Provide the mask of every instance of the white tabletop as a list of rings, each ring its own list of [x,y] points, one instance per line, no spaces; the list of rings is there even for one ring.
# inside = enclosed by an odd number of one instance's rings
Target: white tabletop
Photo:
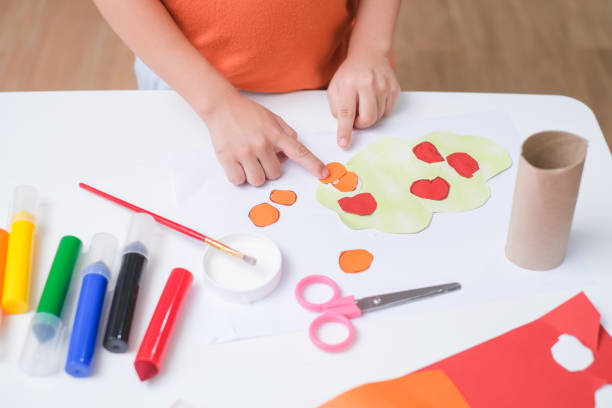
[[[564,96],[403,92],[394,113],[385,121],[401,121],[503,109],[513,120],[522,138],[541,130],[556,129],[573,132],[590,140],[570,245],[581,252],[597,283],[590,287],[548,292],[533,296],[454,309],[425,312],[399,324],[383,317],[360,323],[360,329],[374,334],[339,355],[326,354],[311,346],[304,332],[208,346],[186,351],[169,350],[162,375],[144,384],[138,381],[132,367],[135,349],[124,355],[114,355],[98,348],[94,376],[77,380],[61,372],[46,378],[29,378],[19,370],[17,362],[31,314],[5,317],[0,327],[0,400],[2,406],[85,405],[93,407],[124,406],[133,403],[168,406],[180,398],[200,406],[314,406],[358,384],[399,376],[453,354],[534,319],[583,289],[602,314],[602,325],[612,329],[612,225],[611,221],[612,195],[608,176],[612,174],[611,155],[592,111],[581,102]],[[172,218],[179,215],[175,204],[167,160],[167,146],[177,142],[179,134],[208,134],[204,125],[179,96],[169,91],[0,93],[0,197],[0,213],[8,213],[8,198],[14,186],[24,183],[35,185],[41,193],[42,204],[31,292],[32,307],[39,298],[53,254],[61,235],[75,234],[87,244],[95,231],[124,232],[128,215],[109,209],[109,204],[78,191],[76,184],[83,180],[102,185],[113,191],[128,191],[135,202],[156,203],[150,207]],[[257,100],[284,118],[298,133],[327,131],[336,128],[323,91],[310,91],[283,95],[253,96]],[[173,260],[173,250],[192,243],[173,234],[166,234],[160,268],[183,266],[196,269],[197,260]],[[156,279],[141,296],[139,310],[149,316],[163,285],[163,279]],[[180,347],[180,336],[190,336],[190,325],[197,324],[197,311],[190,310],[188,303],[172,346]],[[148,322],[134,322],[134,338],[141,338]]]

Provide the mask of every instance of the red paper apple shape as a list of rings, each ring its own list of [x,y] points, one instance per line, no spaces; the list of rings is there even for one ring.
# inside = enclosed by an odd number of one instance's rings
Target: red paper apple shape
[[[442,200],[447,198],[450,189],[450,185],[447,181],[440,177],[435,177],[433,180],[423,179],[413,182],[410,189],[411,193],[421,198],[433,200]]]
[[[444,159],[439,152],[435,146],[430,142],[425,141],[420,143],[413,148],[413,152],[417,158],[427,163],[441,162],[445,160]]]
[[[471,156],[467,153],[461,152],[456,152],[458,153],[453,153],[447,156],[447,161],[450,166],[453,167],[458,174],[466,178],[471,178],[474,173],[479,170],[479,166],[477,161]]]
[[[351,197],[345,197],[338,200],[338,203],[344,212],[360,215],[368,215],[375,211],[377,207],[377,203],[372,194],[368,193],[361,193]]]

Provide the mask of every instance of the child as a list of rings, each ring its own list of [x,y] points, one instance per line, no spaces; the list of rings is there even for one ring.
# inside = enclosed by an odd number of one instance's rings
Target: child
[[[285,155],[303,166],[320,179],[329,173],[323,163],[297,140],[297,133],[279,117],[262,106],[241,95],[236,89],[258,92],[290,92],[305,89],[326,89],[331,110],[338,123],[337,135],[339,147],[348,148],[353,127],[362,128],[369,127],[392,110],[399,92],[398,83],[390,64],[394,28],[401,0],[94,0],[100,11],[114,30],[144,63],[136,61],[140,86],[145,81],[147,66],[164,79],[166,83],[184,97],[207,125],[216,154],[230,182],[236,184],[249,183],[258,187],[268,179],[277,179],[281,174],[279,156]],[[165,83],[150,72],[155,84],[148,87],[157,87]]]

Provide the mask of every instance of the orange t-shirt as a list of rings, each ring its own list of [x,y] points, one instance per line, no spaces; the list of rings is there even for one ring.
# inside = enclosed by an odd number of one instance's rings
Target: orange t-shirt
[[[257,92],[287,92],[304,89],[320,89],[326,87],[339,66],[346,57],[349,38],[358,0],[162,0],[179,27],[189,40],[212,65],[237,88]]]

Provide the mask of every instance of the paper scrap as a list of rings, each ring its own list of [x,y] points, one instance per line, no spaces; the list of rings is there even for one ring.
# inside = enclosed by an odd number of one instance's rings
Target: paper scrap
[[[253,224],[259,227],[264,227],[272,224],[278,221],[280,214],[279,210],[275,208],[275,207],[268,203],[262,203],[252,207],[248,215],[251,220]]]
[[[415,389],[401,386],[419,373],[443,372],[472,408],[539,408],[543,407],[568,408],[589,408],[595,405],[595,392],[606,384],[612,383],[612,338],[600,324],[600,315],[584,293],[580,293],[537,320],[408,375],[392,380],[363,385],[342,394],[323,406],[329,408],[349,407],[412,406]],[[569,371],[553,359],[551,348],[564,333],[574,336],[593,353],[594,362],[582,371]],[[443,407],[437,401],[446,394],[434,387],[424,392],[430,405],[421,406]],[[393,405],[385,405],[389,394],[394,395]],[[361,405],[350,405],[359,400],[368,402]]]
[[[290,206],[294,204],[297,199],[297,196],[295,192],[290,190],[278,190],[276,189],[271,191],[269,198],[272,202],[286,206]]]
[[[345,212],[362,216],[372,214],[376,210],[377,206],[377,202],[375,198],[369,193],[361,193],[351,197],[344,197],[339,199],[338,202],[339,207]]]
[[[336,162],[333,162],[326,164],[327,170],[328,168],[329,173],[328,177],[319,180],[321,183],[326,184],[333,182],[341,178],[347,171],[345,167],[342,163]]]
[[[479,170],[479,166],[477,161],[473,157],[466,153],[462,152],[451,153],[447,158],[448,164],[460,175],[466,178],[471,178],[474,173]]]
[[[358,177],[356,173],[349,171],[332,184],[338,191],[345,192],[349,192],[354,191],[357,186],[358,182]]]
[[[370,266],[373,260],[373,255],[368,251],[364,249],[353,249],[351,250],[342,251],[339,257],[339,264],[341,269],[346,273],[358,273],[367,270]]]
[[[322,405],[321,408],[375,408],[379,407],[392,408],[470,408],[470,407],[457,388],[442,370],[430,370],[415,373],[392,380],[368,384],[351,390]]]
[[[412,149],[414,154],[418,159],[428,163],[442,162],[444,159],[441,155],[437,149],[431,142],[426,141],[418,144]]]
[[[512,162],[510,155],[504,147],[487,138],[458,134],[447,131],[435,131],[413,140],[384,137],[371,144],[351,158],[347,163],[346,168],[357,173],[362,181],[358,192],[370,192],[379,204],[376,213],[369,217],[362,217],[344,212],[339,204],[339,200],[347,196],[330,186],[322,185],[318,186],[316,198],[321,204],[337,213],[344,224],[353,229],[374,228],[383,232],[398,233],[415,233],[427,228],[434,212],[457,212],[471,210],[484,204],[490,196],[490,191],[486,181],[511,166]],[[411,185],[418,180],[433,180],[439,177],[443,179],[451,186],[447,198],[434,200],[419,197],[411,192]],[[432,147],[440,155],[448,156],[457,153],[467,154],[476,161],[479,168],[470,178],[460,174],[445,161],[437,162]],[[421,158],[417,158],[414,151],[420,152]]]
[[[410,192],[415,195],[421,198],[433,200],[442,200],[447,198],[450,189],[450,185],[447,181],[440,177],[436,177],[435,179],[431,180],[424,179],[413,182],[410,188]]]

